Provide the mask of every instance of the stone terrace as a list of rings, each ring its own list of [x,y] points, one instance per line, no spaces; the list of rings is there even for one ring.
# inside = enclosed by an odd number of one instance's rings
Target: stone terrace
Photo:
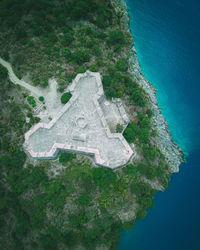
[[[25,135],[25,147],[32,157],[39,159],[52,159],[57,157],[59,150],[65,150],[69,152],[89,154],[94,156],[95,163],[102,166],[108,167],[113,169],[120,166],[125,165],[133,154],[133,152],[131,148],[124,138],[121,133],[111,133],[106,120],[105,117],[103,105],[104,95],[100,74],[87,71],[85,74],[78,74],[69,88],[72,96],[68,103],[64,106],[53,120],[47,124],[45,123],[39,123],[29,130]],[[122,104],[119,109],[120,118],[127,124],[128,120]],[[117,105],[112,103],[112,105],[116,105],[117,110]]]

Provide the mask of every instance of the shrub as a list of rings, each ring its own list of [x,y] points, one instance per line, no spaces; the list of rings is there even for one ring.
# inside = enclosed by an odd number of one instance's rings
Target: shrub
[[[70,73],[72,74],[68,74],[67,77],[68,81],[71,82],[72,82],[72,80],[76,77],[76,73]]]
[[[82,206],[85,206],[90,205],[90,195],[86,193],[82,193],[84,194],[81,194],[77,201],[78,204]]]
[[[65,163],[71,161],[71,160],[76,158],[76,155],[75,154],[65,153],[61,153],[59,157],[59,162],[61,163]]]
[[[146,128],[150,129],[151,125],[150,127],[150,119],[145,115],[141,113],[138,113],[139,123],[140,127],[142,128]]]
[[[28,103],[33,107],[36,107],[36,103],[35,100],[33,96],[29,96],[27,99]]]
[[[34,123],[39,123],[41,119],[38,117],[34,117]]]
[[[154,205],[153,201],[151,197],[140,197],[137,201],[141,207],[145,208],[144,209],[148,208],[152,208]]]
[[[39,99],[39,101],[43,102],[44,101],[44,97],[42,96],[40,96]]]
[[[93,171],[93,178],[96,185],[101,187],[105,187],[106,185],[109,186],[107,185],[112,184],[114,183],[116,179],[116,175],[115,174],[112,170],[104,168],[94,168]]]
[[[108,75],[104,75],[102,81],[104,87],[107,87],[111,85],[112,80],[110,76]]]
[[[105,93],[107,98],[109,99],[114,98],[118,97],[117,96],[117,94],[115,90],[116,89],[111,88],[107,88],[109,89],[106,89]]]
[[[98,72],[98,70],[97,65],[93,65],[90,67],[90,71],[93,72]]]
[[[148,179],[152,179],[156,177],[157,175],[157,171],[156,167],[154,167],[147,165],[149,166],[142,164],[138,166],[138,170],[141,174],[146,176]]]
[[[73,56],[73,60],[78,64],[80,65],[81,64],[89,61],[90,60],[90,56],[87,51],[82,49],[77,49],[79,50],[76,50]]]
[[[61,97],[61,103],[65,104],[70,100],[71,96],[72,96],[70,92],[68,92],[64,93]]]
[[[122,125],[118,123],[116,127],[116,131],[117,133],[121,133],[123,130],[123,125]]]
[[[8,72],[6,68],[0,65],[0,78],[1,80],[5,80],[7,78],[8,74]]]
[[[131,128],[129,128],[127,127],[124,132],[123,135],[125,138],[129,143],[133,143],[135,140],[135,136],[132,131]]]
[[[120,71],[125,71],[123,72],[127,71],[128,67],[128,65],[126,61],[122,59],[119,59],[115,65],[116,69]]]
[[[113,30],[115,31],[111,31],[109,35],[109,39],[107,41],[109,45],[114,45],[119,44],[123,45],[125,42],[125,37],[122,31],[120,30]]]
[[[100,56],[101,55],[101,51],[98,45],[94,45],[93,47],[93,51],[96,56]]]
[[[113,82],[116,84],[122,81],[122,74],[121,76],[120,72],[116,72],[115,71],[114,76]]]
[[[143,219],[146,215],[147,213],[145,209],[140,209],[137,213],[137,218],[139,219]]]
[[[144,145],[143,147],[143,151],[145,159],[149,161],[154,161],[158,154],[157,149],[153,146],[151,144],[149,145]]]
[[[70,49],[68,48],[64,48],[62,51],[62,55],[69,61],[71,61],[73,58],[73,56]]]
[[[62,45],[67,46],[68,46],[73,42],[74,38],[72,34],[70,33],[66,33],[68,34],[65,34],[61,41]]]
[[[70,17],[74,20],[80,20],[82,18],[87,19],[88,15],[90,12],[91,8],[91,4],[90,4],[86,1],[81,0],[79,1],[75,1],[74,5],[73,3],[72,10],[70,12]]]
[[[136,124],[132,122],[131,122],[124,131],[123,135],[128,142],[131,143],[135,142],[135,140],[138,134],[138,128]]]
[[[150,132],[149,128],[141,128],[139,131],[139,141],[142,143],[149,143],[150,136]]]
[[[62,93],[64,92],[64,87],[59,87],[58,90],[61,94]]]
[[[154,113],[153,110],[149,109],[148,109],[146,113],[147,113],[148,117],[151,118],[152,117]]]
[[[138,89],[134,89],[131,96],[131,101],[132,99],[135,103],[137,105],[142,107],[146,105],[146,100],[144,96],[143,97],[143,92],[139,87]]]
[[[78,73],[85,73],[87,69],[86,68],[85,66],[80,66],[78,69]]]

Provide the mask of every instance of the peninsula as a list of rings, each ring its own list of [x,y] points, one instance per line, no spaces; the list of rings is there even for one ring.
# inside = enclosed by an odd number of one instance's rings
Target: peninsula
[[[76,0],[56,1],[36,0],[14,1],[2,0],[0,4],[0,86],[0,164],[1,168],[0,189],[1,196],[0,213],[0,227],[1,231],[0,242],[2,249],[116,249],[122,229],[130,229],[138,220],[146,216],[147,210],[153,207],[153,196],[167,187],[172,173],[177,171],[183,157],[182,152],[172,140],[166,122],[159,109],[154,90],[144,77],[139,66],[132,36],[129,27],[129,19],[125,2],[114,0]]]

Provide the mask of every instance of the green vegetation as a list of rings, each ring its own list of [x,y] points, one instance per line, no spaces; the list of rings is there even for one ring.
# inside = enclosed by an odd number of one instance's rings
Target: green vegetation
[[[39,101],[44,102],[44,98],[45,97],[41,96],[39,97]]]
[[[114,47],[118,49],[122,47],[125,43],[125,38],[124,33],[120,30],[114,30],[109,33],[109,38],[107,40],[108,45],[109,45],[112,46],[110,45],[116,46]],[[120,47],[116,47],[119,46],[120,46]]]
[[[121,133],[123,130],[123,125],[119,124],[117,124],[116,129],[116,130],[117,133]]]
[[[61,153],[59,157],[59,162],[62,163],[66,163],[71,161],[71,160],[76,158],[76,155],[75,154],[67,153]]]
[[[19,89],[9,83],[6,69],[0,66],[0,79],[3,84],[0,90],[0,186],[1,201],[0,206],[0,244],[2,249],[75,249],[81,246],[86,249],[94,249],[101,246],[116,250],[122,228],[130,228],[136,221],[129,211],[134,211],[138,219],[145,217],[147,209],[153,207],[153,197],[157,191],[153,188],[157,183],[163,187],[167,187],[170,176],[169,168],[164,157],[155,145],[156,130],[152,130],[151,122],[152,112],[146,93],[140,86],[137,77],[129,73],[129,52],[133,41],[129,34],[124,27],[123,11],[116,7],[114,0],[82,0],[52,1],[40,0],[36,1],[2,0],[0,4],[0,43],[1,49],[0,56],[6,60],[13,58],[15,72],[20,78],[28,72],[35,86],[47,87],[49,77],[56,77],[59,82],[58,90],[62,93],[61,100],[63,104],[67,103],[71,97],[70,93],[63,93],[67,86],[78,73],[84,73],[87,69],[101,72],[104,90],[107,98],[123,98],[128,106],[134,107],[130,114],[133,118],[123,133],[127,141],[136,144],[137,153],[139,157],[133,163],[114,171],[92,165],[88,158],[64,152],[60,153],[58,160],[33,163],[22,150],[24,141],[24,133],[41,119],[33,116],[31,107],[36,107],[36,101],[33,96],[22,95]],[[122,132],[123,128],[119,123],[116,127],[116,132]],[[11,97],[13,88],[19,98]],[[124,219],[124,214],[131,214],[128,218]],[[26,123],[26,117],[30,118],[30,122]],[[38,100],[44,102],[42,95]]]
[[[122,71],[125,72],[127,71],[128,67],[127,61],[123,60],[124,59],[119,59],[116,63],[116,70]]]
[[[0,78],[1,80],[5,80],[7,78],[8,74],[8,72],[6,68],[1,65],[0,66]]]
[[[144,157],[149,161],[154,161],[156,157],[158,154],[158,153],[157,149],[150,144],[148,145],[144,145],[143,148]]]
[[[135,142],[135,140],[139,132],[137,131],[139,131],[138,127],[135,123],[131,122],[124,131],[123,135],[128,142],[131,143]]]
[[[85,73],[87,69],[85,66],[80,66],[78,69],[78,73]]]
[[[65,92],[67,93],[62,94],[61,99],[61,103],[65,104],[70,100],[71,96],[72,96],[70,92]]]
[[[103,168],[94,168],[93,171],[93,178],[96,185],[102,188],[104,188],[110,184],[113,184],[116,178],[116,176],[112,170]]]
[[[28,96],[27,99],[28,103],[33,107],[36,107],[36,103],[34,97],[32,96]]]

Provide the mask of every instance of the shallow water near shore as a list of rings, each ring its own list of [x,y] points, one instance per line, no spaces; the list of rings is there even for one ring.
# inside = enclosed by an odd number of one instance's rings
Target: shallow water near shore
[[[200,65],[199,61],[200,57],[200,2],[197,0],[169,0],[165,1],[147,0],[127,0],[127,3],[131,18],[131,28],[135,42],[135,45],[142,71],[147,80],[150,81],[157,90],[157,96],[159,104],[163,114],[168,122],[168,126],[174,140],[185,152],[186,162],[180,166],[180,172],[172,176],[169,187],[164,193],[160,192],[155,196],[154,201],[155,205],[153,209],[149,210],[146,218],[140,221],[129,231],[124,230],[119,244],[119,250],[148,250],[167,250],[178,249],[182,250],[191,249],[191,250],[198,249],[199,244],[200,224],[200,203],[199,199],[200,191],[200,123],[200,100],[199,96],[200,92]]]

